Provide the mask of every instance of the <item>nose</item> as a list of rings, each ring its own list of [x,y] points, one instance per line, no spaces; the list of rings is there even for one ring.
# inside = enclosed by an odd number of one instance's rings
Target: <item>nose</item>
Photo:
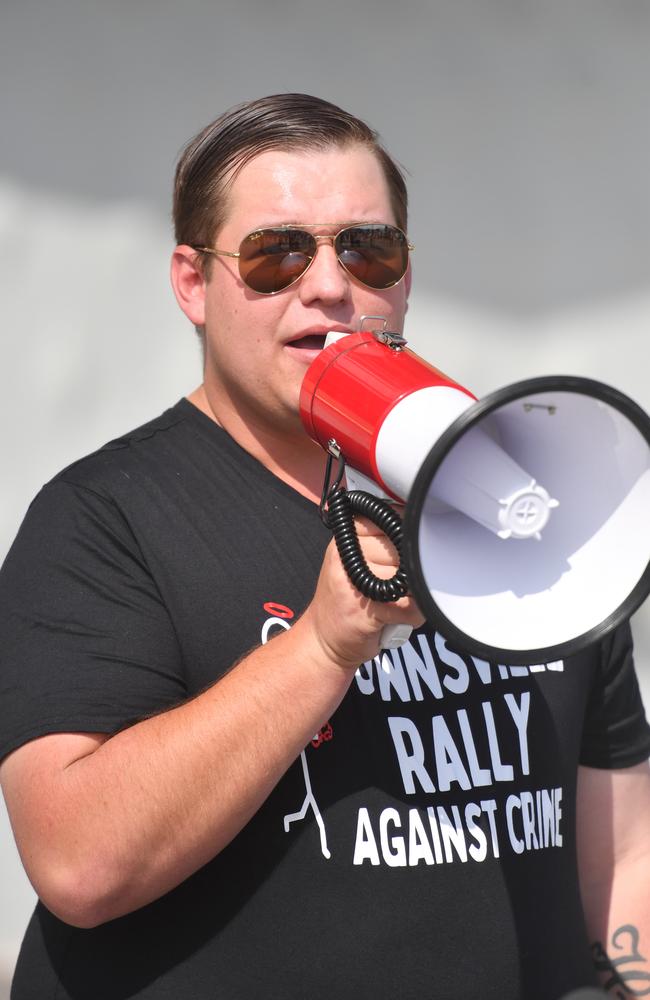
[[[299,286],[301,299],[304,305],[319,300],[330,304],[344,301],[350,296],[350,284],[347,274],[338,261],[334,248],[332,236],[317,236],[317,248],[315,256],[311,264],[301,281]]]

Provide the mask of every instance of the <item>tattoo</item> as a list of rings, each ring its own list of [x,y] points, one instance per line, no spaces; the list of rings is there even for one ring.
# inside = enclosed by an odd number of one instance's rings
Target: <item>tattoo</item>
[[[628,924],[620,927],[612,934],[611,946],[619,955],[608,955],[602,943],[598,941],[593,944],[591,949],[595,966],[598,972],[607,977],[604,987],[619,1000],[626,1000],[631,996],[650,996],[650,972],[640,968],[639,964],[646,965],[648,960],[639,950],[639,931],[634,925]]]

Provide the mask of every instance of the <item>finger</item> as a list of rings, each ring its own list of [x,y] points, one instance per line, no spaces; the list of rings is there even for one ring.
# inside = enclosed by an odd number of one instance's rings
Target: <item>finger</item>
[[[385,534],[382,529],[369,519],[361,515],[355,514],[354,521],[357,531],[360,536],[375,536]],[[395,505],[396,512],[403,517],[403,506],[399,505]]]
[[[360,550],[368,566],[372,569],[374,566],[381,567],[384,575],[388,571],[395,571],[400,564],[399,555],[390,541],[382,539],[374,539],[370,542],[365,542],[360,545]]]
[[[406,624],[418,629],[426,621],[424,616],[415,602],[412,597],[404,597],[395,602],[391,602],[380,605],[380,609],[377,610],[377,616],[382,623],[386,625],[391,624]]]

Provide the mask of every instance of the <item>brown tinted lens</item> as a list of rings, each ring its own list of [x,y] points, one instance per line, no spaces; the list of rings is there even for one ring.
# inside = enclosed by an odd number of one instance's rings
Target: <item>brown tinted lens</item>
[[[316,241],[312,235],[302,230],[271,228],[256,231],[247,236],[240,245],[239,270],[243,281],[254,291],[264,294],[271,294],[285,288],[299,278],[310,264],[316,251]]]
[[[380,289],[385,289],[397,283],[405,274],[408,264],[408,242],[404,233],[395,227],[378,224],[371,224],[349,227],[338,234],[335,243],[336,252],[341,263],[352,276],[369,287]]]

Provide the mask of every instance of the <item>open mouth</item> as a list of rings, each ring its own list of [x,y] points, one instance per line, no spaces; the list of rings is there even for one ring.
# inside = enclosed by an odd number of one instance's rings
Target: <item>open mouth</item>
[[[323,349],[326,335],[324,334],[310,334],[290,342],[288,346],[300,350],[319,351]]]

